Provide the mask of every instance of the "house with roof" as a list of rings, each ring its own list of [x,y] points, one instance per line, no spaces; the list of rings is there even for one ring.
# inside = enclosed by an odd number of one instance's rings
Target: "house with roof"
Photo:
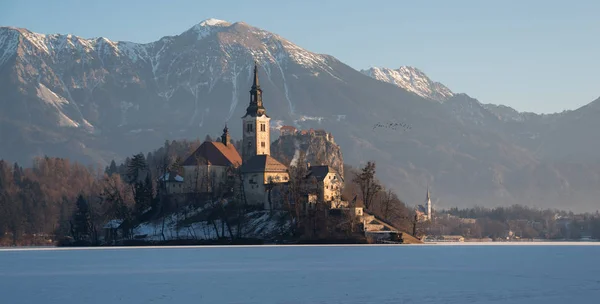
[[[280,127],[279,132],[280,130],[280,136],[291,136],[296,135],[298,129],[292,126],[285,125],[285,126]]]
[[[170,171],[159,177],[159,182],[163,182],[166,190],[168,194],[178,194],[185,193],[184,178],[176,172]]]
[[[334,169],[328,165],[312,166],[308,163],[307,168],[308,173],[306,177],[309,191],[312,193],[316,194],[318,200],[329,204],[331,208],[338,208],[342,206],[341,198],[341,194],[344,182],[342,176]]]
[[[226,186],[230,190],[233,177],[233,170],[242,165],[242,159],[231,141],[227,126],[223,129],[223,134],[220,141],[216,142],[206,141],[199,146],[182,164],[184,172],[183,181],[183,193],[207,193],[225,189]]]

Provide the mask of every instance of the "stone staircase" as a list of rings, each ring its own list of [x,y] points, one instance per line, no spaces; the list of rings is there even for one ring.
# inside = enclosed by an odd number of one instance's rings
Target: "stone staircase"
[[[403,243],[413,243],[411,244],[419,243],[423,243],[422,241],[403,231],[401,231],[380,219],[373,215],[363,211],[363,215],[361,219],[363,223],[365,234],[373,233],[377,234],[386,233],[399,233],[402,235]]]

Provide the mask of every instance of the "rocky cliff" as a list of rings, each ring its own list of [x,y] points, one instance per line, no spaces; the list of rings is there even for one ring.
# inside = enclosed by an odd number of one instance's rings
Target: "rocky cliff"
[[[343,164],[344,164],[342,152],[340,148],[335,142],[333,135],[322,130],[307,130],[288,135],[282,135],[272,144],[271,151],[273,156],[287,165],[295,165],[302,152],[304,152],[306,162],[312,165],[329,165],[337,171],[343,176]]]

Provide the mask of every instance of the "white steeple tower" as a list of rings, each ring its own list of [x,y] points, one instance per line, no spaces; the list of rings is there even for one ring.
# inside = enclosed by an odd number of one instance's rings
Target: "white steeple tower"
[[[431,220],[432,216],[431,211],[431,200],[430,196],[429,185],[427,187],[426,202],[425,200],[426,208],[427,212],[426,217],[427,220]]]

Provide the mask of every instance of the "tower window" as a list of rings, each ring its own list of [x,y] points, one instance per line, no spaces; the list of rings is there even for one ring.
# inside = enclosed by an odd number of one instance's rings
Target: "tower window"
[[[248,148],[251,148],[252,146],[252,142],[248,142]]]
[[[250,122],[248,125],[247,123],[247,132],[253,132],[253,126]]]
[[[261,124],[261,130],[262,132],[266,131],[266,125],[265,124]]]
[[[265,148],[266,145],[265,142],[261,142],[261,147],[264,148]]]

